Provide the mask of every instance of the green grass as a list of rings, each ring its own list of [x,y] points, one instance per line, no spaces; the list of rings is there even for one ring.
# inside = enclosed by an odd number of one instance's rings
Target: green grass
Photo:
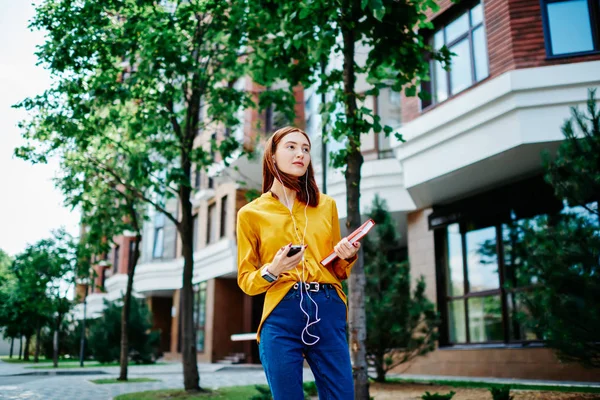
[[[4,361],[3,362],[19,364],[23,363],[26,364],[34,364],[33,360],[34,360],[33,356],[30,356],[30,360],[26,361],[22,359],[18,359],[18,356],[13,356],[13,358],[9,358],[9,356],[0,356],[0,360]],[[39,359],[39,363],[51,363],[53,359],[48,359],[41,357]],[[78,360],[71,359],[67,360],[63,359],[59,359],[59,362],[75,362]]]
[[[158,382],[161,380],[149,378],[130,378],[126,381],[121,381],[116,378],[105,378],[103,379],[98,379],[90,380],[90,382],[97,384],[125,384],[130,383],[151,382]]]
[[[479,381],[475,382],[469,381],[439,380],[417,380],[396,378],[386,379],[386,383],[396,383],[400,384],[404,383],[430,385],[434,385],[447,386],[461,388],[488,388],[496,386],[504,386],[506,385],[493,382],[487,382]],[[546,391],[562,392],[585,393],[600,393],[600,387],[580,387],[558,386],[549,385],[521,384],[516,383],[514,384],[505,384],[512,389],[517,390]]]
[[[110,367],[121,366],[118,362],[107,363],[103,364],[96,361],[86,361],[84,364],[84,368]],[[74,362],[66,361],[68,362],[62,361],[64,362],[59,362],[58,367],[59,369],[70,368],[80,368],[79,360]],[[39,366],[32,366],[26,367],[29,369],[51,369],[55,368],[51,365],[41,365]],[[138,364],[130,363],[129,366],[141,366],[164,365],[168,363],[162,362],[158,362],[154,364]]]
[[[205,393],[188,393],[183,390],[163,390],[132,393],[120,395],[114,398],[116,400],[159,400],[166,399],[189,400],[247,400],[259,393],[253,384],[249,386],[240,386],[223,388]]]

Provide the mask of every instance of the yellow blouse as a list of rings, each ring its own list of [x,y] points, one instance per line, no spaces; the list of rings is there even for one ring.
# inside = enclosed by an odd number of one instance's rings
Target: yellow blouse
[[[238,284],[245,293],[252,296],[266,292],[263,312],[256,339],[260,342],[260,330],[265,320],[293,285],[302,279],[302,263],[296,269],[282,273],[275,282],[270,283],[261,276],[261,268],[271,263],[280,248],[290,243],[301,244],[307,219],[305,243],[308,247],[305,252],[305,282],[329,283],[334,285],[341,299],[347,304],[346,297],[342,289],[341,281],[348,278],[351,269],[357,257],[347,260],[337,259],[326,267],[321,265],[320,261],[327,256],[341,239],[339,219],[336,203],[330,196],[320,194],[319,206],[306,208],[306,220],[304,212],[305,205],[296,199],[291,210],[297,226],[294,226],[289,209],[270,193],[269,191],[239,210],[237,218],[238,274]]]

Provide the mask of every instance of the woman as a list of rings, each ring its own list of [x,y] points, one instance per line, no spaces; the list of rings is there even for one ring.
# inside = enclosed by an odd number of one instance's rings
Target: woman
[[[276,131],[266,143],[263,159],[263,195],[239,210],[237,223],[238,259],[238,285],[248,295],[266,294],[262,317],[257,336],[260,356],[274,400],[303,399],[302,378],[304,357],[314,373],[320,399],[354,399],[352,373],[346,334],[347,306],[341,283],[349,274],[360,246],[359,242],[352,246],[345,238],[340,240],[340,229],[336,204],[331,197],[319,193],[314,177],[310,152],[311,145],[308,135],[298,128],[288,127]],[[339,258],[326,266],[319,264],[333,249]],[[292,245],[303,245],[298,254],[287,256]]]

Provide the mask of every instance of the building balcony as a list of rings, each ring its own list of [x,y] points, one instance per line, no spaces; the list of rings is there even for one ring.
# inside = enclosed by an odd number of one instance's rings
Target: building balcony
[[[235,278],[237,273],[237,249],[235,241],[225,238],[194,252],[194,273],[193,282],[197,283],[220,277]],[[136,266],[133,289],[135,293],[147,295],[157,292],[173,291],[181,288],[182,284],[183,264],[183,257],[175,259],[142,264]],[[112,301],[121,297],[126,290],[127,274],[116,274],[106,280],[105,286],[107,290],[106,298]]]
[[[404,184],[417,207],[421,208],[441,203],[494,186],[499,183],[541,171],[542,167],[540,154],[542,150],[554,151],[563,137],[560,129],[565,119],[570,117],[570,106],[585,105],[587,98],[587,89],[600,85],[600,61],[588,62],[514,70],[485,82],[427,112],[399,129],[406,142],[393,144],[397,158],[402,165]]]

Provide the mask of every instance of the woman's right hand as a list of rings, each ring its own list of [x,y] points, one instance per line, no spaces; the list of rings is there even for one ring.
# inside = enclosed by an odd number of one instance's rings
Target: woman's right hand
[[[279,249],[279,251],[276,254],[271,264],[268,268],[269,272],[277,276],[279,276],[281,273],[289,271],[295,268],[301,261],[305,252],[306,246],[302,248],[300,252],[290,257],[287,256],[287,255],[292,245],[291,243]]]

